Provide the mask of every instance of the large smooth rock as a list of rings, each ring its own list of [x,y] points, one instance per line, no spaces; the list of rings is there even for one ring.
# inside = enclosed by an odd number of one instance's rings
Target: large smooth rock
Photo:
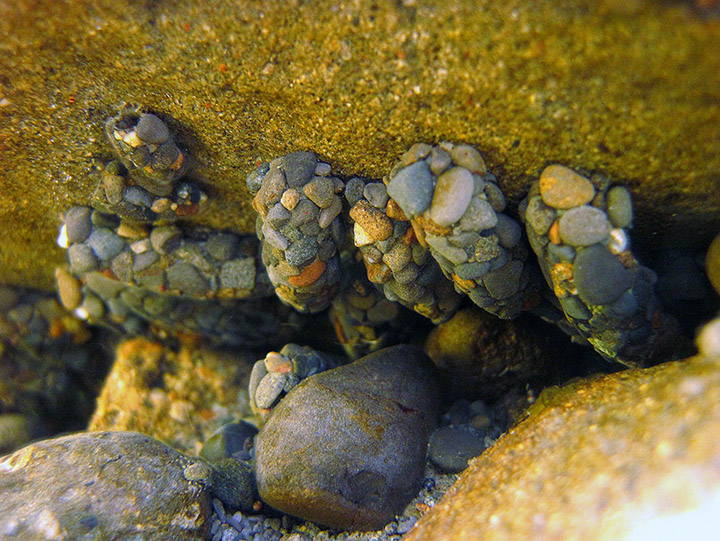
[[[321,373],[302,382],[280,402],[256,438],[256,474],[259,493],[265,502],[282,511],[335,528],[361,530],[379,529],[399,514],[419,489],[422,481],[429,433],[434,425],[438,406],[438,392],[434,382],[432,362],[418,347],[403,345],[382,350],[347,365]]]
[[[0,281],[52,288],[52,271],[65,256],[53,246],[59,211],[87,202],[111,153],[102,125],[125,102],[145,105],[168,125],[178,144],[193,157],[192,176],[213,181],[212,208],[197,220],[215,227],[254,231],[255,214],[241,179],[261,162],[295,150],[316,150],[340,175],[382,178],[411,143],[447,140],[477,146],[493,172],[503,171],[499,183],[510,200],[519,200],[530,182],[549,161],[603,173],[628,185],[636,198],[638,237],[642,243],[675,235],[700,247],[716,232],[720,206],[718,135],[720,128],[720,108],[716,107],[720,77],[720,21],[702,17],[686,3],[607,0],[538,0],[530,2],[483,0],[429,0],[421,2],[378,2],[371,11],[363,2],[332,7],[309,2],[267,0],[259,4],[238,1],[134,2],[119,0],[61,2],[4,1],[0,21],[0,230],[4,233],[0,259]]]
[[[165,539],[194,540],[205,539],[209,531],[210,499],[208,492],[210,469],[147,436],[131,432],[100,432],[78,434],[37,442],[0,459],[0,538],[17,540],[126,539],[161,540]]]
[[[720,357],[699,357],[641,370],[630,370],[602,377],[589,378],[563,388],[545,390],[530,411],[530,415],[471,464],[442,500],[419,521],[406,541],[433,539],[491,540],[496,539],[654,539],[712,538],[720,523],[716,508],[720,497],[720,446]],[[704,345],[703,351],[720,353]]]

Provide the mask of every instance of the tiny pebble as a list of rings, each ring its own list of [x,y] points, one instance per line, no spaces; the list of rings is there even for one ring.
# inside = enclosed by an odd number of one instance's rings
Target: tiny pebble
[[[256,275],[255,260],[249,257],[242,259],[236,259],[228,261],[222,264],[220,271],[220,279],[221,287],[225,288],[240,289],[245,289],[249,290],[254,288]]]
[[[180,261],[169,267],[166,271],[169,289],[176,289],[187,295],[198,295],[204,292],[208,289],[209,285],[206,280],[195,267],[188,263]]]
[[[68,257],[70,264],[70,271],[75,274],[84,274],[98,268],[98,262],[91,248],[85,244],[73,244],[68,249]]]
[[[79,243],[85,241],[92,231],[91,215],[92,211],[89,207],[78,206],[70,208],[65,214],[65,223],[67,239],[71,243]]]
[[[400,170],[390,181],[387,187],[388,195],[398,203],[406,215],[413,218],[423,213],[431,204],[433,192],[433,175],[426,161],[419,161]]]
[[[161,226],[153,228],[153,229],[150,235],[150,242],[155,251],[161,254],[168,254],[177,248],[180,243],[182,235],[181,231],[177,227],[171,226]]]
[[[611,226],[605,214],[602,210],[589,206],[580,206],[566,211],[560,218],[559,223],[559,233],[561,238],[564,243],[574,246],[587,246],[605,241],[608,237]]]
[[[372,206],[379,209],[383,209],[386,205],[389,199],[386,187],[383,183],[376,182],[366,184],[363,193],[364,197],[369,201]]]

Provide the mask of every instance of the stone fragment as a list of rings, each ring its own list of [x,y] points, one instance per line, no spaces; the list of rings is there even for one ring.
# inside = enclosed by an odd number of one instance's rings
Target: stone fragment
[[[589,206],[580,206],[569,210],[563,214],[559,220],[559,233],[561,238],[564,243],[574,246],[587,246],[605,241],[608,237],[611,227],[604,212],[597,208]]]
[[[440,226],[449,226],[457,222],[467,209],[473,194],[474,181],[471,173],[465,167],[454,167],[438,177],[430,208],[430,218]]]
[[[418,347],[397,346],[379,351],[349,365],[324,372],[304,380],[279,403],[256,438],[256,475],[260,497],[268,504],[284,512],[336,528],[362,530],[379,529],[399,513],[418,490],[423,476],[427,439],[436,417],[438,392],[433,379],[431,362]]]
[[[366,231],[374,240],[381,241],[385,240],[392,234],[393,230],[392,222],[381,210],[377,209],[371,205],[365,200],[361,199],[353,207],[350,212],[350,217]]]
[[[540,196],[530,197],[525,214],[525,218],[537,235],[544,235],[549,229],[555,219],[555,213],[554,209],[546,205]]]
[[[597,244],[579,250],[574,263],[574,277],[579,296],[586,303],[592,305],[601,305],[608,304],[617,299],[630,285],[630,279],[627,271],[616,257],[604,245]]]
[[[0,536],[21,539],[168,539],[191,540],[205,538],[209,533],[211,511],[209,489],[210,477],[188,480],[183,473],[197,462],[150,437],[132,432],[97,432],[71,435],[35,443],[3,458],[0,463]]]
[[[593,185],[589,180],[563,165],[552,165],[545,168],[541,174],[539,184],[542,199],[548,206],[558,209],[568,209],[589,203],[593,199],[595,192]]]
[[[303,193],[315,204],[322,209],[327,208],[331,204],[334,194],[334,185],[332,180],[326,177],[314,177],[313,180],[306,184],[303,188]]]
[[[399,205],[407,216],[412,218],[425,212],[431,204],[433,192],[433,175],[426,161],[419,161],[400,170],[388,183],[387,192]]]

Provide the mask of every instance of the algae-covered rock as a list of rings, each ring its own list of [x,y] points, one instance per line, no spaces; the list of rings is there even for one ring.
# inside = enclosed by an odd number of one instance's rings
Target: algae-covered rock
[[[38,442],[0,459],[0,537],[19,540],[44,539],[164,539],[192,540],[207,539],[210,523],[209,468],[146,436],[131,432],[100,432],[78,434]],[[204,477],[196,475],[205,469],[208,474]]]
[[[407,540],[441,539],[642,539],[654,537],[675,538],[714,531],[717,525],[716,501],[720,492],[720,450],[716,444],[720,428],[720,358],[697,357],[642,370],[631,370],[580,381],[562,389],[547,389],[530,410],[530,416],[511,430],[480,457],[476,458],[442,500],[417,523]],[[701,351],[720,351],[701,347]]]
[[[124,341],[117,347],[115,363],[98,398],[97,406],[89,425],[90,430],[132,430],[148,434],[184,452],[198,453],[203,441],[222,425],[233,420],[237,416],[250,413],[246,389],[250,366],[234,356],[213,350],[182,347],[176,352],[156,342],[138,338]]]
[[[433,377],[431,360],[416,346],[401,345],[378,351],[350,364],[315,375],[301,382],[278,404],[256,438],[255,470],[260,497],[268,504],[284,512],[334,528],[366,530],[380,529],[399,513],[418,491],[423,477],[428,438],[437,417],[438,394]]]
[[[307,3],[272,0],[260,3],[214,1],[172,2],[81,1],[66,3],[19,0],[0,7],[0,225],[4,234],[0,260],[0,282],[52,287],[52,270],[63,256],[53,245],[58,213],[73,205],[86,204],[110,155],[103,126],[124,102],[144,106],[175,133],[178,147],[189,153],[189,174],[211,185],[211,208],[198,220],[213,226],[252,232],[254,215],[242,179],[260,162],[291,151],[313,150],[340,174],[382,178],[405,148],[420,139],[430,142],[445,140],[476,145],[511,200],[515,202],[547,162],[600,171],[628,185],[637,197],[637,224],[647,242],[685,240],[700,246],[708,241],[720,211],[718,136],[719,132],[720,20],[699,18],[686,2],[559,1],[436,0],[421,2],[378,1],[370,10],[364,4]]]

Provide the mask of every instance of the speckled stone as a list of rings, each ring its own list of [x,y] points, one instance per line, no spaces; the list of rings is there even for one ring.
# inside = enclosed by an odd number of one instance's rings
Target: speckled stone
[[[279,168],[285,173],[285,180],[290,188],[297,188],[301,187],[313,176],[317,162],[315,155],[311,152],[295,152],[282,157],[280,160]]]
[[[475,174],[484,175],[487,171],[486,166],[481,154],[473,146],[461,144],[454,147],[451,152],[451,158],[456,165],[464,168]]]
[[[594,187],[590,181],[567,167],[559,165],[552,165],[545,168],[541,174],[539,183],[542,200],[549,206],[557,209],[568,209],[589,203],[595,195]]]
[[[74,310],[82,302],[81,284],[77,278],[62,268],[57,268],[55,272],[59,297],[64,307],[69,310]]]
[[[465,213],[460,220],[458,224],[461,229],[471,231],[476,231],[493,228],[497,223],[497,216],[491,204],[487,201],[476,197],[472,199]]]
[[[317,250],[317,245],[314,239],[308,237],[304,237],[299,240],[289,245],[285,252],[286,261],[293,266],[299,266],[311,260],[314,256]]]
[[[433,175],[426,161],[419,161],[400,170],[390,181],[387,187],[388,195],[396,201],[408,217],[415,217],[426,211],[431,204],[433,193]]]
[[[621,228],[629,228],[632,224],[633,216],[632,197],[628,189],[622,186],[615,186],[607,192],[607,208],[609,217],[614,227]]]
[[[257,498],[257,491],[253,474],[250,465],[242,461],[232,458],[225,458],[212,463],[212,485],[211,490],[214,496],[221,500],[226,506],[246,512],[253,511],[253,505]]]
[[[220,272],[220,279],[221,287],[227,288],[244,289],[251,289],[254,287],[256,274],[255,262],[253,258],[245,258],[243,259],[236,259],[223,263]]]
[[[205,248],[212,257],[220,261],[227,261],[233,258],[237,251],[239,240],[237,236],[229,233],[219,233],[211,236],[205,244]]]
[[[561,217],[559,221],[559,231],[561,239],[566,243],[575,246],[586,246],[605,241],[610,231],[611,227],[604,212],[602,210],[589,206],[582,206],[566,211]]]
[[[153,196],[147,191],[137,186],[131,186],[126,189],[123,196],[126,201],[134,205],[148,208],[152,206],[153,202]]]
[[[525,214],[525,218],[537,235],[544,235],[549,229],[555,219],[556,214],[553,208],[548,206],[547,207],[540,196],[530,197]]]
[[[332,180],[326,177],[314,177],[313,180],[306,184],[303,188],[303,193],[314,203],[319,207],[323,209],[328,207],[332,202],[334,195],[334,185]]]
[[[474,180],[469,170],[462,167],[455,167],[438,176],[430,208],[430,218],[436,223],[443,226],[450,226],[460,219],[467,209],[473,194]]]
[[[591,305],[600,305],[609,304],[620,296],[630,285],[630,281],[627,271],[613,254],[604,245],[596,244],[583,249],[579,250],[574,263],[574,277],[579,296],[585,302]]]
[[[137,124],[135,129],[137,135],[143,142],[156,145],[161,144],[168,140],[170,133],[168,128],[164,122],[158,117],[152,114],[143,114]]]

